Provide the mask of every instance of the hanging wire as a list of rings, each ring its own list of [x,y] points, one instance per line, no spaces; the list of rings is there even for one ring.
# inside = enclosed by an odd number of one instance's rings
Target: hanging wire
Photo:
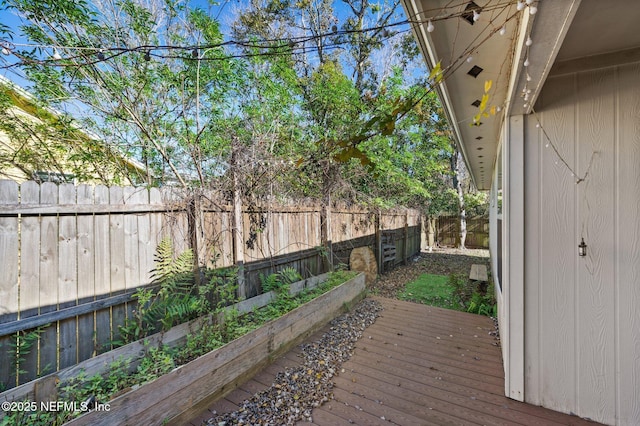
[[[568,164],[568,163],[560,153],[556,145],[552,140],[538,117],[536,112],[532,107],[532,113],[536,121],[536,127],[540,128],[546,141],[545,147],[551,147],[560,162],[571,172],[572,176],[576,178],[576,185],[584,182],[587,178],[590,172],[595,157],[598,151],[592,151],[585,173],[580,177],[574,168]]]
[[[339,40],[345,36],[374,32],[382,32],[391,28],[434,22],[463,17],[469,12],[465,10],[466,2],[452,3],[443,8],[427,10],[403,20],[382,25],[359,29],[347,29],[339,30],[334,26],[329,31],[315,35],[266,39],[258,41],[230,40],[212,44],[196,45],[142,45],[128,48],[103,46],[95,47],[62,45],[56,44],[14,43],[5,39],[0,39],[0,45],[5,57],[12,54],[20,59],[20,62],[0,66],[1,70],[25,64],[34,64],[60,66],[94,65],[130,53],[143,53],[145,59],[174,59],[212,61],[221,61],[242,58],[264,57],[306,53],[319,49],[306,44],[324,38],[332,38],[336,40],[333,44],[325,45],[323,49],[336,50],[349,43],[347,39]],[[217,49],[215,48],[235,47],[243,49],[265,49],[266,51],[252,53],[248,52],[211,57],[201,56],[195,57],[191,52]],[[65,57],[55,56],[48,59],[32,59],[18,52],[18,48],[52,50],[78,53]],[[505,0],[485,6],[482,13],[506,8],[511,5],[511,0]],[[409,27],[384,36],[382,40],[391,38],[397,35],[409,32]],[[85,59],[82,64],[68,63],[77,59]],[[89,60],[86,54],[95,55],[95,59]],[[173,51],[179,54],[160,53]],[[458,11],[451,12],[452,8]]]

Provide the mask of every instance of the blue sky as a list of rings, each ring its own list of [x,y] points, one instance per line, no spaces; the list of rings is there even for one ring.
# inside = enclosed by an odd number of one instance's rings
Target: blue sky
[[[236,11],[246,5],[247,0],[224,0],[218,3],[213,3],[206,0],[195,0],[189,3],[193,7],[198,7],[205,10],[219,21],[221,26],[221,30],[227,37],[230,34],[229,25],[233,20]],[[4,9],[0,11],[0,23],[9,27],[13,32],[13,43],[19,44],[28,42],[21,35],[19,28],[20,20],[13,11]],[[11,69],[4,69],[0,68],[0,74],[23,87],[28,88],[30,84],[20,76],[19,70]],[[348,7],[342,0],[336,0],[333,5],[339,20],[345,16]],[[9,63],[5,61],[15,62],[16,57],[8,56],[0,57],[0,67]],[[405,19],[404,12],[399,6],[397,16],[391,22],[397,22]],[[408,31],[408,25],[400,28],[394,28],[397,30],[402,29]],[[384,53],[380,53],[380,60],[384,61]],[[1,63],[4,58],[5,62]]]

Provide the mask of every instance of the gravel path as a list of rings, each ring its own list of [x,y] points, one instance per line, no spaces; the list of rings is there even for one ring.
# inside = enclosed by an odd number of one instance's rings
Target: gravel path
[[[207,424],[220,426],[233,425],[291,425],[301,421],[311,421],[311,413],[313,409],[332,398],[333,377],[340,372],[340,365],[351,357],[355,342],[361,337],[364,330],[374,322],[382,308],[379,303],[371,299],[365,299],[351,311],[333,320],[330,329],[317,341],[302,345],[303,364],[299,366],[287,369],[277,375],[272,386],[244,401],[239,410],[210,419]]]

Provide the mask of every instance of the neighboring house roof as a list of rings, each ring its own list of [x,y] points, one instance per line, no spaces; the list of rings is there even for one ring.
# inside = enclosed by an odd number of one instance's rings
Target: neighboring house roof
[[[147,174],[143,164],[127,157],[117,150],[105,144],[97,137],[82,129],[67,117],[53,109],[39,105],[32,95],[4,77],[0,76],[0,113],[2,121],[0,125],[0,178],[6,178],[18,181],[31,180],[62,182],[75,181],[110,184],[137,183]]]
[[[520,2],[512,1],[480,0],[457,2],[446,0],[402,0],[420,48],[429,68],[433,69],[440,60],[445,80],[437,88],[455,135],[476,186],[482,190],[490,189],[493,170],[504,117],[530,113],[548,75],[587,66],[597,57],[602,62],[618,63],[622,60],[637,61],[640,57],[640,33],[637,29],[637,15],[630,8],[638,7],[628,0],[577,0]],[[479,107],[472,104],[483,97],[486,80],[492,80],[488,104],[495,107],[495,115],[481,116],[480,125],[471,125]],[[473,21],[473,9],[480,11],[479,20]],[[432,33],[426,30],[431,19],[433,27]],[[518,11],[518,2],[525,6]]]

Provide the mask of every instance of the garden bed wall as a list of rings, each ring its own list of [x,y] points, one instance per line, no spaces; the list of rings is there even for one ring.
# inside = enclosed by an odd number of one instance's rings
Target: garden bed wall
[[[364,275],[360,274],[352,279],[281,317],[242,337],[189,363],[184,365],[157,379],[110,401],[110,411],[91,412],[71,421],[67,425],[128,425],[176,423],[190,418],[216,399],[233,390],[237,385],[253,375],[275,358],[314,332],[365,295]]]
[[[214,320],[209,316],[205,316],[174,327],[164,332],[160,332],[84,361],[76,365],[34,380],[0,393],[0,401],[17,401],[28,400],[40,402],[41,401],[56,400],[55,384],[59,382],[63,383],[83,372],[88,377],[106,372],[112,363],[120,359],[131,359],[130,370],[135,369],[148,348],[161,345],[172,347],[178,346],[185,342],[188,334],[195,330],[200,329],[203,324]],[[237,310],[240,315],[265,306],[276,299],[277,295],[273,292],[269,292],[237,303],[225,309]],[[313,289],[320,283],[326,281],[330,274],[326,273],[290,284],[290,294],[295,295],[306,289]],[[0,419],[4,414],[0,412]]]

